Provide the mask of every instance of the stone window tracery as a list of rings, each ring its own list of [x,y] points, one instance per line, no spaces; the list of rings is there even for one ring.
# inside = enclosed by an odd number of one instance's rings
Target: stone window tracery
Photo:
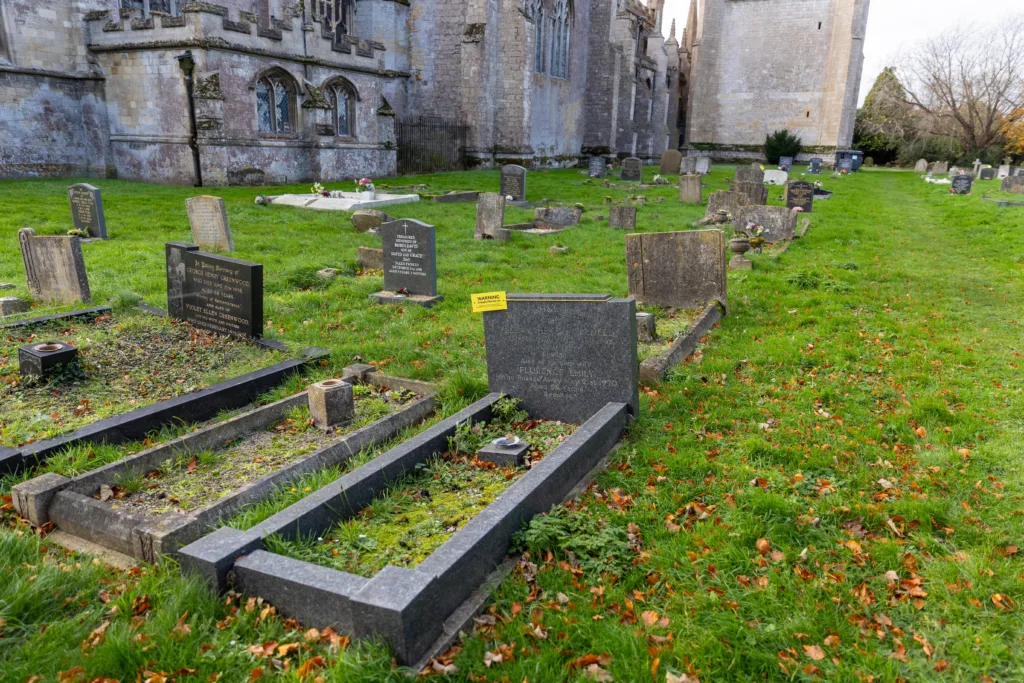
[[[354,12],[352,0],[317,0],[320,18],[324,22],[334,30],[335,40],[340,40],[343,36],[350,35],[354,25]]]
[[[558,0],[555,6],[553,22],[551,73],[554,77],[569,78],[569,54],[570,42],[571,6],[567,0]]]
[[[545,48],[546,36],[545,34],[546,22],[545,12],[541,0],[532,0],[530,14],[534,23],[535,43],[534,66],[534,71],[538,73],[545,73]]]
[[[355,110],[354,103],[358,98],[355,89],[346,79],[336,78],[325,85],[324,92],[331,105],[332,124],[335,136],[355,137]]]
[[[296,99],[294,87],[289,78],[279,71],[274,71],[265,75],[258,80],[256,87],[257,120],[259,133],[264,134],[293,134],[295,130]]]

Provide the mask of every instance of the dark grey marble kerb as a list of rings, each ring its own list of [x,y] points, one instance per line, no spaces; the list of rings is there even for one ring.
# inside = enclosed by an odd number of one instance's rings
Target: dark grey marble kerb
[[[490,390],[522,399],[524,409],[535,418],[583,423],[609,402],[626,403],[635,416],[638,412],[638,357],[634,299],[612,299],[610,295],[538,294],[509,294],[507,310],[483,313]]]

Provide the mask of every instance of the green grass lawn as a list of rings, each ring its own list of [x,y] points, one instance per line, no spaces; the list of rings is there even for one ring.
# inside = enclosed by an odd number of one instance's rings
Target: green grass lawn
[[[1024,389],[1024,209],[1000,209],[982,195],[998,196],[998,181],[977,182],[972,196],[955,196],[909,172],[867,169],[846,179],[823,178],[834,198],[815,205],[812,230],[777,259],[754,256],[755,271],[730,274],[730,313],[698,356],[675,370],[661,387],[642,393],[642,415],[596,484],[566,510],[535,521],[518,542],[529,555],[494,594],[487,614],[464,644],[440,665],[456,667],[450,680],[551,682],[567,680],[678,681],[820,680],[837,681],[1004,681],[1024,679],[1024,536],[1021,531]],[[623,233],[599,221],[608,197],[622,202],[630,191],[588,183],[577,170],[530,173],[529,197],[587,206],[581,226],[549,238],[514,234],[509,244],[473,241],[474,205],[420,203],[389,208],[392,216],[417,218],[437,226],[440,305],[432,309],[371,305],[366,297],[381,288],[381,277],[342,277],[322,286],[311,275],[327,265],[353,272],[357,246],[379,246],[376,237],[354,233],[345,215],[252,204],[258,188],[210,189],[226,199],[238,257],[265,264],[267,336],[330,349],[333,370],[355,361],[375,362],[391,374],[436,381],[471,398],[485,378],[482,319],[470,313],[470,292],[626,292]],[[310,632],[246,596],[215,597],[167,563],[122,573],[48,543],[15,518],[7,504],[0,548],[0,681],[244,681],[248,680],[405,681],[382,643],[352,643],[329,632]],[[131,293],[165,307],[164,241],[190,239],[184,201],[195,190],[101,180],[111,241],[83,246],[96,304]],[[64,181],[2,182],[0,281],[15,282],[26,296],[15,232],[22,226],[57,235],[71,228]],[[641,231],[685,230],[703,209],[678,203],[674,186],[644,189],[637,225]],[[433,190],[498,188],[498,173],[487,171],[393,180],[392,185],[423,181]],[[717,166],[705,184],[723,190],[733,169]],[[529,213],[510,209],[506,223],[525,221]],[[572,248],[566,255],[548,253],[556,241]],[[304,185],[271,191],[308,192]]]

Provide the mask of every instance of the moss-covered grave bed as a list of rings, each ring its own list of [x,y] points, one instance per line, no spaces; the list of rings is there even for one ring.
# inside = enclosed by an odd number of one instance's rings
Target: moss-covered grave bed
[[[268,428],[222,445],[218,448],[180,456],[167,461],[158,469],[119,476],[110,486],[103,486],[95,497],[116,509],[148,515],[191,512],[208,505],[355,431],[396,411],[419,397],[416,393],[403,389],[392,390],[369,384],[353,386],[355,401],[355,419],[341,426],[326,430],[315,427],[306,405],[292,409],[284,419]]]
[[[673,309],[669,311],[660,313],[655,310],[643,311],[655,314],[657,339],[650,343],[638,343],[638,356],[641,361],[648,358],[658,356],[666,351],[680,334],[684,334],[692,325],[699,315],[703,312],[704,308],[688,308],[684,309]]]
[[[495,405],[495,417],[491,422],[462,426],[449,441],[449,450],[405,478],[352,518],[336,525],[322,536],[289,541],[276,537],[267,538],[266,548],[272,552],[370,578],[387,565],[414,567],[436,550],[453,534],[497,498],[534,464],[540,461],[574,432],[577,426],[561,422],[530,419],[525,412],[518,410],[518,400],[503,399]],[[503,468],[476,458],[478,451],[496,438],[513,435],[530,444],[528,467]]]
[[[122,414],[165,399],[172,398],[283,360],[281,353],[239,338],[229,338],[209,333],[185,323],[139,311],[126,314],[105,314],[93,319],[74,319],[3,331],[0,341],[0,446],[13,448],[68,432],[102,419]],[[78,347],[78,365],[69,365],[48,379],[21,379],[17,352],[22,345],[54,341]]]

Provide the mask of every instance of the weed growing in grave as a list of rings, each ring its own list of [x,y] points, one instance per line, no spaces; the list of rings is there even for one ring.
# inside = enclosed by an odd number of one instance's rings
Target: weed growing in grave
[[[545,553],[550,552],[560,559],[568,559],[577,564],[586,572],[618,574],[626,568],[634,557],[627,532],[599,514],[593,514],[589,511],[572,511],[562,506],[554,506],[548,514],[537,516],[522,530],[513,537],[512,552],[517,553],[528,552],[534,557],[543,557]]]

